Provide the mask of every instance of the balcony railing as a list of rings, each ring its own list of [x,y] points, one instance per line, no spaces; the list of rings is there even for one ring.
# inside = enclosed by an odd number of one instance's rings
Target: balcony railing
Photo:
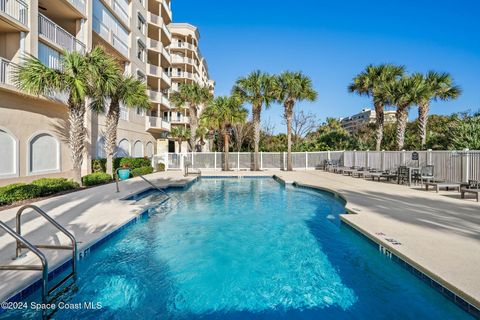
[[[39,13],[39,34],[50,41],[62,48],[68,51],[77,51],[81,53],[85,53],[85,44],[84,44],[58,25],[43,15]]]
[[[14,69],[18,67],[16,64],[6,59],[0,57],[0,84],[6,84],[4,85],[14,86],[13,79],[13,77],[12,79]]]
[[[148,12],[148,14],[147,18],[149,23],[156,25],[163,29],[166,34],[168,39],[171,40],[172,36],[170,31],[164,22],[162,18],[150,12]]]
[[[171,130],[171,126],[170,123],[159,117],[155,117],[147,116],[146,119],[146,130],[148,131],[154,129],[154,130],[169,131]]]
[[[172,13],[170,4],[168,4],[166,0],[162,0],[162,4],[164,9],[169,17],[170,20],[172,20]]]
[[[28,25],[28,4],[21,0],[0,0],[0,11],[11,17],[22,24],[26,26]]]
[[[169,61],[171,61],[171,56],[169,52],[165,49],[162,43],[153,39],[149,38],[148,37],[147,42],[148,48],[151,49],[155,50],[159,52],[164,55],[165,58]]]
[[[155,103],[159,103],[164,105],[165,107],[170,108],[170,102],[167,96],[166,96],[160,92],[152,90],[148,90],[148,94],[151,101]]]
[[[130,21],[128,13],[128,7],[126,8],[125,9],[124,5],[120,4],[119,0],[110,0],[113,2],[112,5],[114,12],[118,13],[117,14],[127,26],[130,26]]]
[[[186,48],[191,50],[195,50],[197,48],[193,44],[182,41],[173,40],[171,44],[171,47],[176,48]]]
[[[95,17],[93,19],[93,30],[97,33],[105,40],[109,43],[122,54],[126,57],[129,57],[128,50],[128,46],[118,37],[113,33],[113,31]]]

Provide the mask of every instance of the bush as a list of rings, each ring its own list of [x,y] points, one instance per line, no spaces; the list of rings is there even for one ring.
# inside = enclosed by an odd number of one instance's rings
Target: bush
[[[127,166],[128,167],[133,170],[134,169],[145,167],[149,167],[151,165],[151,161],[147,158],[121,158],[120,162],[119,163],[119,167]]]
[[[24,200],[41,196],[42,188],[36,185],[31,184],[17,183],[18,184],[13,184],[2,187],[0,187],[0,205],[5,205],[10,204],[14,202]]]
[[[102,184],[110,182],[112,179],[111,175],[103,172],[96,172],[82,177],[82,182],[84,186],[90,186]]]
[[[163,163],[158,163],[157,166],[156,170],[159,171],[165,171],[165,164]]]
[[[59,192],[64,191],[75,189],[79,187],[78,183],[75,183],[74,181],[63,178],[44,178],[42,179],[36,180],[31,184],[40,188],[41,192],[41,196],[51,195]]]
[[[95,172],[106,172],[106,159],[102,158],[104,159],[93,159],[92,162],[92,171]]]
[[[153,168],[149,166],[143,166],[145,167],[136,168],[132,170],[132,175],[135,176],[140,175],[144,175],[149,174],[153,172]]]

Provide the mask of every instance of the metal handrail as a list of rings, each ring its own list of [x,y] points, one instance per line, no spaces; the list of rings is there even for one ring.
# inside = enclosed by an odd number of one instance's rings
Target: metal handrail
[[[35,245],[36,248],[54,249],[61,250],[72,250],[72,276],[75,276],[77,267],[76,263],[77,257],[77,243],[75,237],[68,231],[59,224],[41,209],[39,207],[32,205],[25,205],[20,208],[17,212],[16,217],[16,232],[21,238],[21,216],[26,209],[31,209],[42,216],[44,218],[51,224],[71,240],[71,246],[59,245]],[[22,244],[21,242],[17,240],[16,257],[19,258],[21,254]],[[53,291],[57,286],[49,291]]]
[[[161,192],[163,194],[169,199],[173,198],[166,192],[162,189],[157,186],[140,174],[136,174],[135,176],[139,177],[142,179],[154,188]],[[117,168],[115,172],[116,189],[118,194],[119,190],[119,183],[118,171],[122,169],[127,170],[129,170],[132,174],[133,176],[133,171],[129,168]]]
[[[20,242],[27,248],[31,251],[39,258],[41,262],[41,266],[35,265],[27,266],[29,265],[1,265],[0,270],[15,270],[24,271],[29,270],[38,271],[42,271],[42,301],[44,304],[47,303],[48,289],[48,263],[45,255],[41,252],[33,245],[24,238],[9,227],[5,223],[0,221],[0,227],[14,238],[16,239],[17,247],[19,242]]]

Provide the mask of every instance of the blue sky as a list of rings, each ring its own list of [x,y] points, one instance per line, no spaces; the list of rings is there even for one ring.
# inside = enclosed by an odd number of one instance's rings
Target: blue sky
[[[346,88],[352,78],[368,64],[388,62],[405,65],[410,72],[424,72],[432,70],[449,72],[463,89],[463,95],[455,101],[433,103],[432,113],[445,114],[454,112],[480,110],[480,1],[410,0],[398,0],[394,1],[376,0],[365,1],[351,0],[336,1],[310,0],[285,1],[281,0],[204,1],[189,0],[172,0],[174,22],[188,22],[198,26],[201,34],[200,47],[208,62],[211,76],[217,83],[216,95],[228,94],[236,79],[258,69],[272,73],[279,73],[285,70],[302,71],[311,77],[319,95],[318,102],[297,104],[298,108],[316,113],[322,121],[327,117],[338,117],[350,115],[370,105],[369,99],[349,94]],[[268,119],[274,124],[277,132],[284,131],[281,106],[275,105],[262,114],[263,120]],[[410,118],[416,117],[416,108],[410,111]]]

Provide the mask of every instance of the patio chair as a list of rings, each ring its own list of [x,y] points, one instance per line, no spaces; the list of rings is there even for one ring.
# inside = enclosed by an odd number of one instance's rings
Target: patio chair
[[[413,178],[416,181],[420,181],[420,185],[423,186],[424,182],[431,182],[435,179],[434,176],[434,165],[432,165],[422,166],[420,172],[415,174]]]
[[[408,183],[409,179],[409,171],[408,167],[404,166],[400,166],[398,170],[398,177],[397,183],[399,184]]]
[[[471,193],[476,195],[476,201],[479,202],[480,202],[480,181],[476,180],[470,180],[469,179],[468,184],[462,184],[460,188],[461,196],[462,199],[465,198],[465,193]]]

